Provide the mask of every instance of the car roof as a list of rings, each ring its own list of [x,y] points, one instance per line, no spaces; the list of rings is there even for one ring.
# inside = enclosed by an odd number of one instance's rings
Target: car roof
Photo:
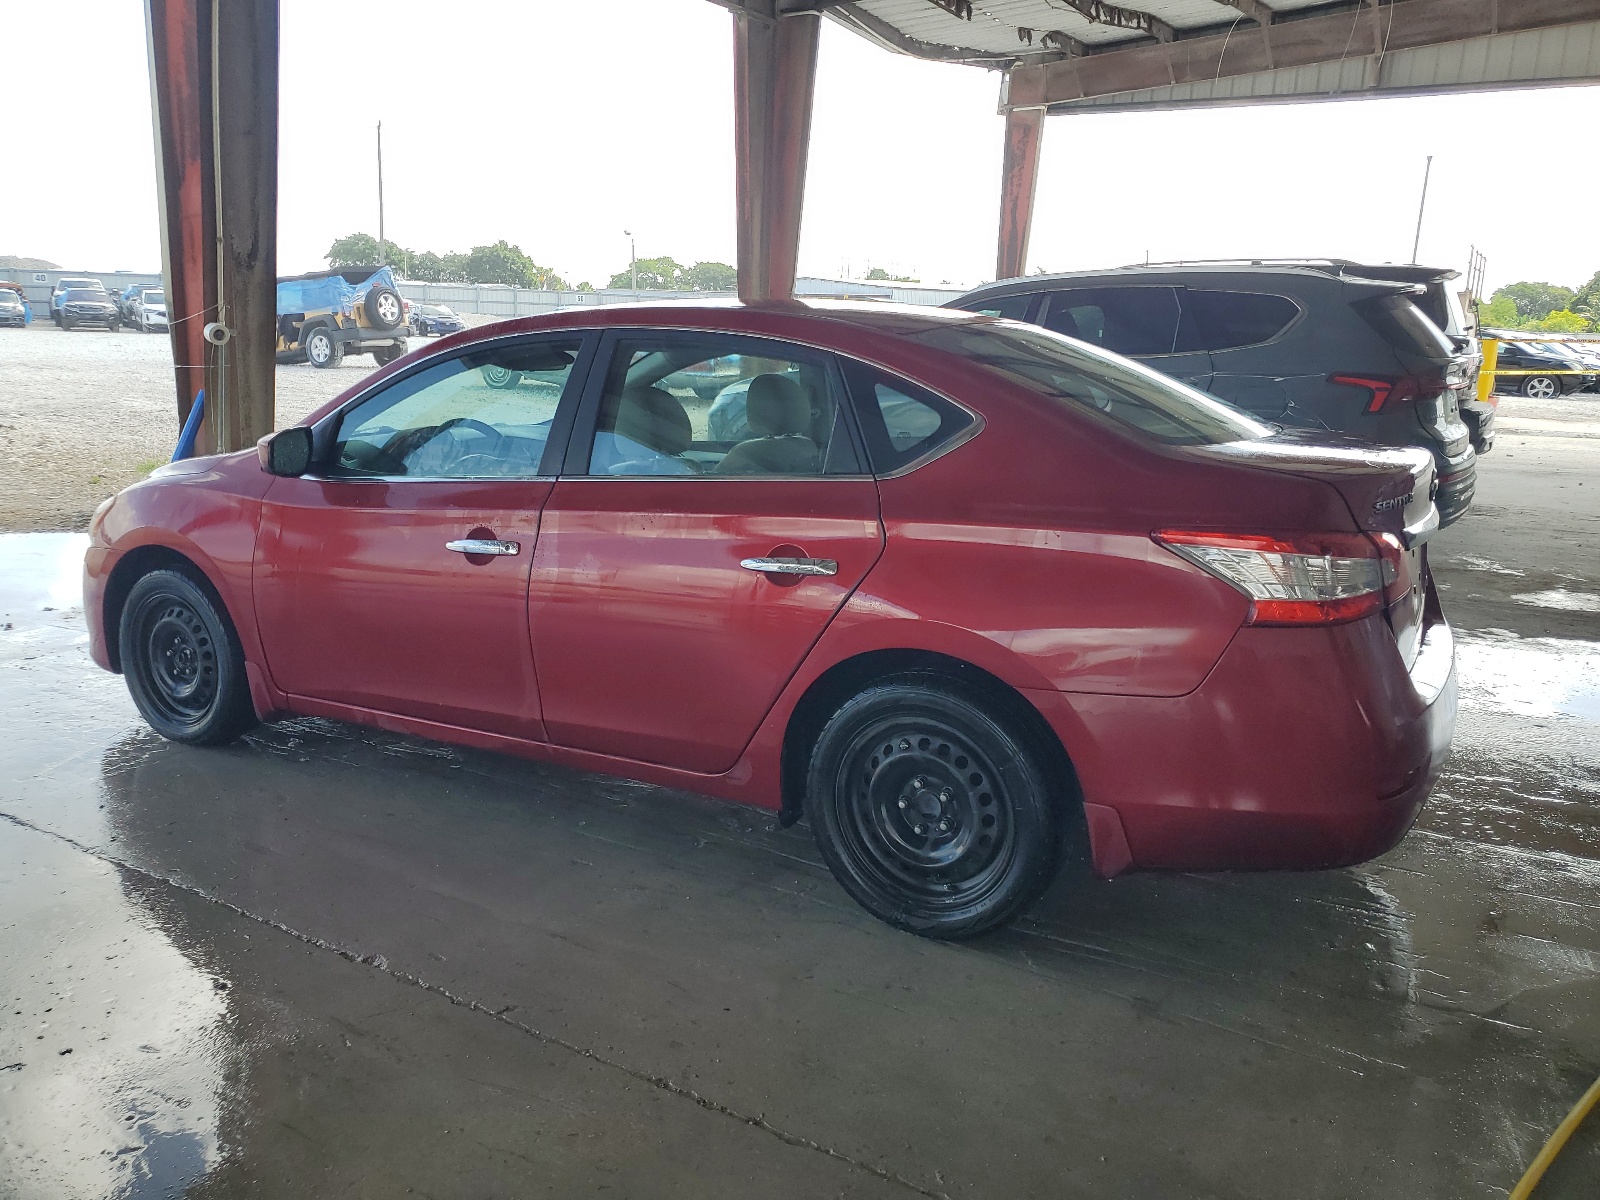
[[[1137,265],[1103,269],[1030,275],[983,284],[957,299],[964,300],[976,296],[1018,294],[1054,288],[1067,283],[1136,283],[1142,280],[1154,287],[1191,277],[1236,277],[1241,281],[1265,278],[1314,280],[1323,285],[1331,280],[1361,284],[1380,283],[1406,284],[1413,287],[1455,275],[1432,268],[1394,268],[1395,275],[1382,274],[1388,267],[1369,267],[1329,260],[1313,265],[1309,260],[1295,263],[1195,262]],[[1409,277],[1401,278],[1400,271],[1408,272]]]
[[[552,313],[513,319],[474,328],[474,336],[490,330],[496,335],[546,329],[585,327],[659,327],[693,329],[701,320],[712,330],[761,332],[770,327],[772,317],[808,323],[839,323],[890,335],[907,335],[942,326],[991,323],[993,319],[961,310],[918,305],[842,300],[796,300],[750,303],[731,299],[669,300],[568,308]]]

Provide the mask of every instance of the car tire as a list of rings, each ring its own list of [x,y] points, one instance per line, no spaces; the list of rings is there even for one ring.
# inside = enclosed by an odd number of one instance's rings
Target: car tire
[[[121,327],[120,323],[113,321],[108,324],[108,331],[112,333],[119,333]]]
[[[1011,921],[1040,896],[1054,877],[1060,861],[1064,821],[1059,793],[1036,741],[1006,705],[946,676],[919,672],[887,678],[853,696],[827,721],[813,746],[807,776],[804,810],[819,850],[841,886],[867,910],[893,926],[923,936],[946,939],[968,938]]]
[[[344,355],[344,346],[327,327],[318,326],[306,335],[304,344],[307,360],[314,367],[322,369],[335,368],[341,366]]]
[[[391,288],[379,287],[370,290],[363,302],[367,318],[373,327],[386,330],[397,328],[405,321],[404,306],[398,293]]]
[[[391,346],[374,348],[373,356],[378,365],[385,366],[396,361],[407,353],[408,348],[403,341]]]
[[[519,371],[493,364],[488,364],[481,368],[482,376],[486,385],[492,388],[503,389],[511,389],[516,387],[520,384],[522,376]]]
[[[130,694],[147,723],[166,739],[191,745],[212,746],[229,743],[257,723],[248,685],[242,647],[232,623],[212,591],[184,572],[163,568],[146,574],[133,585],[123,606],[119,627],[119,653]]]
[[[1523,395],[1529,398],[1544,399],[1559,397],[1562,393],[1561,383],[1558,377],[1542,375],[1534,375],[1526,378],[1523,383],[1521,389]]]

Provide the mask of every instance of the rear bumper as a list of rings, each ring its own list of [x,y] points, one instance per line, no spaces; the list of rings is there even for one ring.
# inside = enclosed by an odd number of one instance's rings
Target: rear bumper
[[[1090,828],[1096,865],[1102,875],[1127,866],[1158,869],[1322,869],[1361,863],[1391,849],[1410,828],[1447,759],[1457,711],[1453,639],[1435,604],[1416,662],[1407,670],[1383,616],[1325,629],[1245,627],[1201,686],[1187,696],[1168,698],[1054,695],[1060,705],[1040,704],[1072,756],[1086,803],[1116,813],[1125,844],[1100,811]]]
[[[1461,416],[1471,431],[1473,450],[1480,455],[1487,453],[1493,448],[1496,432],[1497,401],[1493,397],[1486,401],[1471,400],[1460,404]]]

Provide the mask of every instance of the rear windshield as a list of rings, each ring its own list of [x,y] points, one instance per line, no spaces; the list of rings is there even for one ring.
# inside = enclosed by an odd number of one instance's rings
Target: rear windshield
[[[1384,297],[1361,306],[1368,321],[1394,348],[1404,354],[1418,354],[1430,359],[1446,359],[1454,356],[1455,348],[1444,332],[1407,296],[1398,295]]]
[[[1136,363],[1040,328],[998,321],[980,324],[942,325],[915,335],[915,340],[980,364],[1037,393],[1074,407],[1099,413],[1146,438],[1167,444],[1194,445],[1256,439],[1270,435],[1273,428],[1218,400]]]

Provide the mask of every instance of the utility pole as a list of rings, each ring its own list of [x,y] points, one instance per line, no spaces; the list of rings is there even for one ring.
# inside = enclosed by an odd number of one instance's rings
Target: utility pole
[[[377,172],[378,194],[378,226],[379,230],[377,260],[380,266],[385,264],[385,237],[384,214],[382,156],[381,119],[377,124]]]
[[[1418,254],[1420,243],[1420,238],[1429,180],[1431,173],[1431,164],[1433,156],[1429,155],[1426,162],[1425,172],[1420,201],[1411,264],[1416,265],[1418,261]]]
[[[631,231],[624,230],[624,234],[630,238],[630,268],[631,288],[635,293],[638,289],[637,274],[636,244]]]

